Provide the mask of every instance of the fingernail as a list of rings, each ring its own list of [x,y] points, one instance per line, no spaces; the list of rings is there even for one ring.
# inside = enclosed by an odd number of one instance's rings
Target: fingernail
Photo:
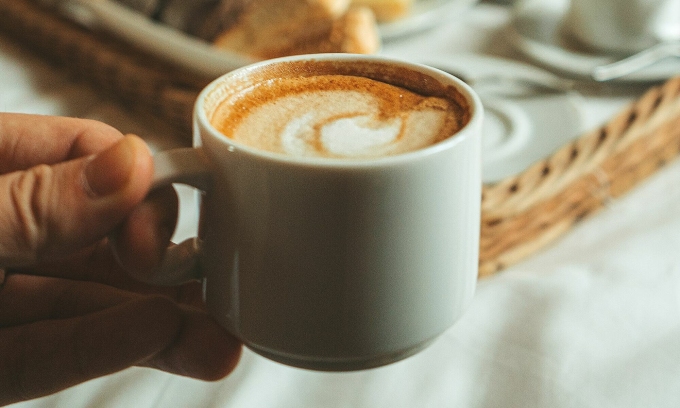
[[[127,185],[132,173],[135,160],[135,154],[132,137],[128,136],[123,139],[108,149],[100,153],[90,160],[84,170],[84,181],[86,190],[94,197],[104,197],[115,193],[119,191]]]

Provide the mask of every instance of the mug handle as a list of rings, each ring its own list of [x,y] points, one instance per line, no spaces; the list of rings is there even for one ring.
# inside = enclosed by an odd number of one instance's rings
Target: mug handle
[[[154,155],[154,172],[151,190],[177,183],[192,186],[204,192],[209,191],[212,181],[211,164],[203,149],[199,148],[180,148],[160,152]],[[147,283],[164,286],[178,285],[201,277],[197,264],[200,248],[198,236],[186,240],[179,244],[168,247],[162,262],[157,272],[151,277],[143,280]]]

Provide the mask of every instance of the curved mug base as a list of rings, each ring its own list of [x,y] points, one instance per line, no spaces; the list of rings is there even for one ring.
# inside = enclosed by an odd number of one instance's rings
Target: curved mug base
[[[304,356],[278,352],[252,344],[245,345],[254,352],[273,361],[298,368],[320,371],[335,372],[352,371],[356,371],[376,368],[400,361],[414,355],[423,350],[433,343],[436,337],[424,341],[408,348],[386,354],[375,356],[336,358],[314,357]]]

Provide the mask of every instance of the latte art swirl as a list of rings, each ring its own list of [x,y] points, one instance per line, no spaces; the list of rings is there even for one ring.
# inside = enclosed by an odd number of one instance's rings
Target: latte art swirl
[[[213,121],[222,133],[237,142],[264,150],[302,157],[337,157],[354,158],[387,156],[416,150],[436,143],[454,134],[459,128],[451,102],[444,98],[428,97],[382,82],[362,77],[335,75],[321,75],[309,77],[274,79],[254,86],[224,101],[214,116]]]

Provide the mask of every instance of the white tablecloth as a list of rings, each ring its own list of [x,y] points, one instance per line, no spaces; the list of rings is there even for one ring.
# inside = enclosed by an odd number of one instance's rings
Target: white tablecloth
[[[624,197],[610,202],[606,209],[581,223],[554,244],[498,275],[481,281],[471,307],[464,318],[422,353],[387,367],[352,373],[320,373],[285,367],[246,351],[234,374],[219,382],[206,383],[137,367],[78,386],[51,396],[15,405],[19,407],[142,407],[292,407],[599,407],[680,407],[680,160],[667,166]],[[164,149],[180,143],[168,137],[167,125],[131,111],[60,72],[6,39],[0,37],[0,110],[88,117],[105,121],[124,131],[144,135],[155,149]],[[503,41],[502,26],[508,22],[508,9],[483,4],[464,16],[452,16],[451,23],[425,34],[385,47],[384,53],[397,56],[451,55],[464,50],[515,57],[511,46]],[[585,126],[594,126],[607,118],[635,94],[618,91],[588,96],[584,103]]]

